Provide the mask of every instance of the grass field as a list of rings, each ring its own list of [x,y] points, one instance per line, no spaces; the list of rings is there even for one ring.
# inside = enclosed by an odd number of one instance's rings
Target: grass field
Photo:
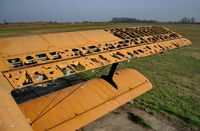
[[[193,44],[184,48],[173,50],[163,54],[158,54],[147,57],[136,59],[129,62],[121,62],[119,68],[123,68],[127,67],[136,69],[145,75],[154,85],[154,89],[147,93],[136,99],[135,103],[137,107],[144,108],[149,110],[155,114],[163,114],[167,117],[173,122],[188,126],[194,128],[200,128],[200,25],[195,25],[189,24],[185,25],[181,24],[164,24],[163,26],[178,32],[185,37],[192,41]],[[0,37],[6,37],[15,36],[36,34],[57,32],[70,31],[83,30],[96,29],[116,27],[124,27],[146,25],[150,24],[121,24],[101,23],[96,24],[70,24],[62,25],[42,26],[20,27],[4,28],[0,27]],[[88,71],[86,72],[81,74],[89,79],[94,76],[95,72]],[[100,75],[106,73],[106,69],[99,74]]]

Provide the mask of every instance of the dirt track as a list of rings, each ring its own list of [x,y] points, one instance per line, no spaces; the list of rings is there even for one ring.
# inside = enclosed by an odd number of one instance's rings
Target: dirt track
[[[137,108],[132,105],[128,104],[126,104],[126,105],[120,108],[119,108],[97,120],[91,123],[82,129],[84,131],[147,131],[145,130],[151,131],[155,130],[160,131],[176,131],[177,129],[175,127],[171,126],[169,122],[167,120],[163,119],[161,120],[152,115],[151,115],[145,111],[143,111]],[[129,121],[127,110],[128,110],[143,117],[152,127],[154,129],[150,129],[140,126],[142,125],[137,124],[130,120]]]

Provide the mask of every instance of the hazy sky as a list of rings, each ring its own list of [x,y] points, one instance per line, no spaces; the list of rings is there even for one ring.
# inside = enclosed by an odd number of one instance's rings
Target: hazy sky
[[[185,16],[190,17],[195,17],[196,21],[200,21],[200,0],[0,0],[0,23],[5,19],[10,22],[18,22],[41,21],[53,21],[64,22],[71,21],[69,22],[78,21],[107,21],[114,17],[131,17],[141,19],[150,19],[164,21],[176,21],[180,19]]]

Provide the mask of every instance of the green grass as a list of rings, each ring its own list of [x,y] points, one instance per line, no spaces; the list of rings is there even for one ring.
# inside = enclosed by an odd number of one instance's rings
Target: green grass
[[[154,55],[149,57],[138,59],[137,61],[133,61],[127,66],[129,67],[137,69],[150,79],[154,86],[153,90],[136,99],[136,104],[138,107],[147,108],[154,110],[161,113],[167,114],[171,117],[176,118],[176,120],[185,124],[197,127],[200,127],[200,25],[166,25],[166,26],[180,33],[192,41],[193,45],[182,48],[175,50],[169,52],[161,55]]]
[[[57,32],[76,31],[78,30],[78,31],[81,31],[81,30],[103,29],[103,28],[112,28],[112,27],[127,27],[127,26],[133,26],[133,24],[129,24],[127,23],[127,24],[115,24],[115,23],[97,23],[95,24],[95,23],[85,23],[85,24],[62,24],[62,25],[41,25],[41,26],[26,26],[26,27],[19,26],[19,27],[0,27],[0,38],[4,37],[23,36],[23,35],[35,35],[35,34],[44,34],[44,33],[57,33]],[[139,22],[138,24],[134,24],[134,25],[140,26],[140,25],[145,25],[145,24],[140,24]]]
[[[163,54],[158,54],[147,57],[141,58],[136,59],[129,62],[121,62],[119,68],[127,68],[127,67],[136,69],[146,76],[149,80],[153,83],[154,89],[136,99],[135,103],[137,107],[143,108],[147,108],[151,110],[157,114],[158,113],[167,114],[168,118],[173,121],[179,123],[185,124],[192,127],[200,127],[200,25],[184,24],[164,24],[163,26],[178,32],[185,37],[192,41],[193,44],[180,49],[172,50]],[[6,28],[0,28],[0,37],[6,37],[24,35],[38,34],[47,33],[69,31],[83,30],[96,29],[116,27],[124,27],[146,25],[150,24],[122,24],[100,23],[97,24],[73,24],[45,26],[18,27]],[[104,70],[97,75],[98,68],[94,71],[88,71],[81,74],[87,79],[98,76],[107,72],[107,70]]]
[[[152,126],[142,118],[142,117],[131,112],[128,112],[130,120],[131,120],[136,123],[142,125],[144,127],[148,128],[152,128]]]

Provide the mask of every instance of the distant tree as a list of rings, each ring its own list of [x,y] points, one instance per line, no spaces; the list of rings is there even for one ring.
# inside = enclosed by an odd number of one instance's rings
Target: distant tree
[[[8,23],[6,19],[3,20],[5,25],[8,25]]]
[[[53,24],[53,22],[51,21],[47,22],[50,24]]]
[[[193,17],[191,18],[186,17],[182,18],[180,22],[183,23],[189,24],[190,23],[195,23],[195,18]]]
[[[188,19],[189,18],[185,17],[181,19],[181,23],[188,23]]]
[[[195,18],[193,16],[191,19],[191,23],[195,23]]]

